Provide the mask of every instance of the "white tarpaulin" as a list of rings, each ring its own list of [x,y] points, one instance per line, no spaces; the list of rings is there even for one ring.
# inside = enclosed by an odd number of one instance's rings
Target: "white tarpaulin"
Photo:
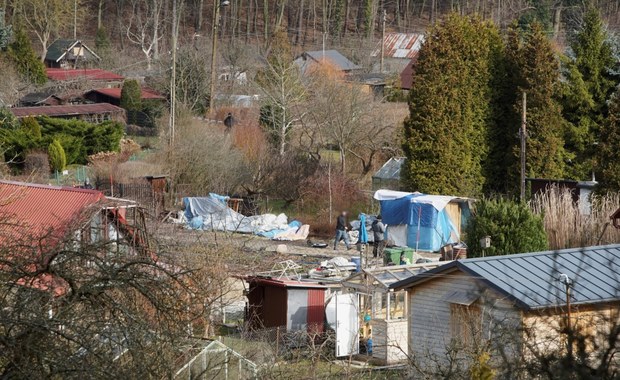
[[[188,221],[188,226],[193,229],[224,231],[260,234],[275,230],[285,230],[289,229],[287,218],[285,214],[276,215],[268,214],[247,217],[229,208],[225,202],[218,198],[214,197],[184,197],[185,215]]]
[[[415,195],[411,199],[411,203],[416,203],[431,204],[437,211],[441,211],[447,206],[449,202],[456,198],[452,196],[434,195],[428,195],[417,192],[412,193],[381,189],[376,191],[373,197],[379,201],[400,199],[411,195]]]

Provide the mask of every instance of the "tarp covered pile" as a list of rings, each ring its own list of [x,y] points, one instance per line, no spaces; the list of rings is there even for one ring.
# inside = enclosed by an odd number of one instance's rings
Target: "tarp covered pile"
[[[227,198],[216,194],[211,194],[207,197],[187,197],[183,199],[185,209],[184,214],[188,228],[199,230],[224,231],[254,234],[278,240],[302,240],[307,238],[310,226],[304,225],[297,221],[288,222],[288,217],[284,214],[277,215],[267,214],[252,216],[245,216],[231,209],[227,204]]]

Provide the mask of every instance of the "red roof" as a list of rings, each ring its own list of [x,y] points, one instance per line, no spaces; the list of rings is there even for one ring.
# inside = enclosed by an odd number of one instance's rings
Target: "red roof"
[[[33,242],[37,239],[49,236],[53,239],[63,238],[76,221],[86,210],[106,199],[100,191],[74,188],[68,187],[50,186],[9,181],[0,181],[0,217],[6,223],[0,229],[0,243],[8,242],[11,238],[15,239],[26,238]]]
[[[104,81],[122,81],[125,77],[105,70],[97,69],[70,69],[46,68],[47,76],[50,80],[61,81],[84,79]]]
[[[116,99],[121,99],[121,88],[102,88],[100,89],[96,89],[91,91]],[[142,88],[141,91],[141,99],[165,99],[163,96],[153,91]]]
[[[97,104],[87,104],[71,105],[49,106],[25,107],[19,107],[11,108],[10,110],[17,118],[32,116],[63,116],[86,115],[123,112],[122,108],[106,103],[99,103]]]

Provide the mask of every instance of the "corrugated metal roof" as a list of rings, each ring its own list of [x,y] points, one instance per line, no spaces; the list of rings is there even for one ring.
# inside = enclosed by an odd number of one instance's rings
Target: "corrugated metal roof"
[[[393,157],[388,160],[372,177],[377,179],[396,180],[400,180],[400,174],[401,168],[405,160],[405,157]]]
[[[425,38],[424,34],[412,33],[389,33],[383,38],[384,52],[384,57],[388,58],[396,58],[411,59],[417,56]],[[379,57],[381,50],[381,42],[379,42],[376,48],[371,54],[372,57]]]
[[[0,216],[6,223],[0,229],[0,242],[13,238],[27,238],[35,240],[49,234],[50,238],[60,238],[82,213],[91,206],[105,199],[102,193],[98,191],[65,187],[53,186],[7,181],[0,181]]]
[[[122,108],[106,103],[99,103],[95,104],[66,105],[54,106],[19,107],[10,108],[10,110],[17,118],[32,116],[34,117],[39,116],[63,116],[86,115],[112,113],[123,112]]]
[[[121,99],[121,94],[122,88],[102,88],[93,90],[91,91],[108,96],[117,99]],[[141,99],[165,99],[162,95],[156,93],[156,92],[145,89],[141,89]]]
[[[308,51],[303,53],[295,62],[300,65],[302,72],[306,72],[310,65],[325,61],[335,66],[342,71],[348,72],[348,71],[360,69],[361,67],[355,64],[348,59],[337,50],[328,50],[322,51]]]
[[[584,248],[469,259],[454,261],[430,271],[394,284],[390,287],[397,289],[412,287],[423,282],[442,278],[441,273],[457,269],[477,278],[485,284],[510,298],[520,307],[527,309],[539,309],[565,305],[565,286],[560,278],[560,274],[566,274],[573,284],[571,290],[571,303],[575,305],[620,301],[620,245],[610,245]]]
[[[109,71],[98,69],[73,69],[51,68],[46,68],[46,74],[49,80],[62,81],[80,79],[107,81],[122,81],[124,77]]]

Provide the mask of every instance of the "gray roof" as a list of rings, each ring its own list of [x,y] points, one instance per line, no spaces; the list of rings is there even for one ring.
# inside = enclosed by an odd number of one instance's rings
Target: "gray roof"
[[[80,41],[71,39],[56,39],[48,48],[45,59],[47,61],[59,62],[67,53],[70,49],[79,44],[88,52],[92,54],[95,59],[100,60],[100,57],[91,49]]]
[[[374,179],[396,180],[400,180],[400,174],[401,168],[405,160],[405,157],[393,157],[388,160],[372,177]]]
[[[489,287],[505,295],[523,309],[539,309],[566,305],[565,286],[560,278],[560,274],[566,274],[572,283],[571,304],[588,304],[620,301],[620,245],[610,245],[584,248],[469,259],[453,261],[440,267],[391,285],[391,288],[398,289],[409,288],[430,280],[440,278],[439,274],[455,270],[460,270],[476,278]]]
[[[325,50],[324,52],[322,51],[308,51],[303,53],[296,61],[301,67],[303,72],[305,72],[309,63],[319,63],[325,60],[332,64],[342,71],[348,71],[360,69],[361,67],[352,62],[339,52],[336,50]]]

